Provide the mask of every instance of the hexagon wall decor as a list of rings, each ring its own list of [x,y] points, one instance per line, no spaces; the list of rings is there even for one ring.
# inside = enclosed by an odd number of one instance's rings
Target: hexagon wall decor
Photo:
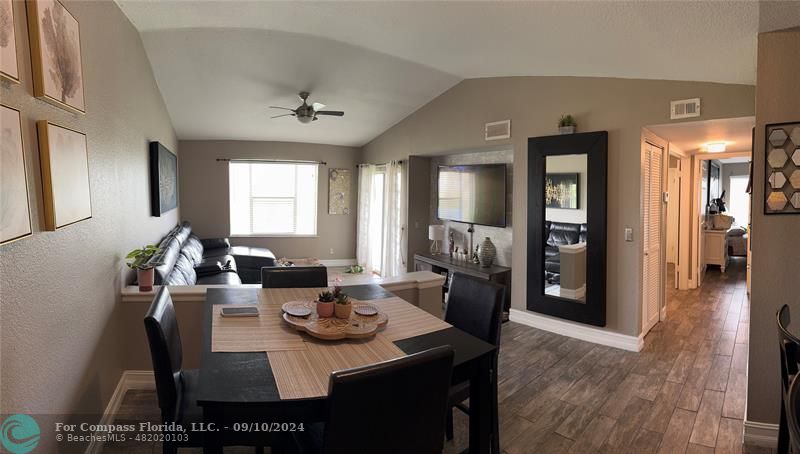
[[[770,166],[774,169],[780,169],[787,163],[788,157],[785,151],[781,148],[776,148],[769,152],[767,160],[768,160]]]
[[[781,147],[785,142],[788,137],[784,129],[780,128],[774,128],[770,133],[768,137],[769,142],[771,143],[773,147]]]
[[[800,214],[800,121],[795,122],[771,124],[765,125],[764,138],[764,192],[764,214]]]

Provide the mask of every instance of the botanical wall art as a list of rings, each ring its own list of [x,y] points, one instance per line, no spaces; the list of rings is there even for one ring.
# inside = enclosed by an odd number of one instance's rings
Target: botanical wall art
[[[42,120],[37,122],[40,151],[40,160],[42,175],[43,196],[45,212],[45,225],[48,230],[54,230],[92,217],[91,196],[89,177],[87,141],[85,134]]]
[[[16,36],[12,0],[0,0],[0,76],[5,78],[14,82],[19,82],[19,74],[16,49]]]
[[[764,214],[800,214],[800,122],[765,125],[766,142],[765,146],[766,162]]]
[[[545,184],[545,203],[547,208],[578,209],[579,179],[579,173],[550,173],[546,175]]]
[[[151,215],[159,217],[164,213],[178,207],[178,188],[177,157],[159,142],[150,142],[150,183],[151,205]]]
[[[32,234],[31,223],[22,137],[20,112],[15,109],[0,105],[0,245]]]
[[[329,214],[350,214],[350,209],[351,171],[347,169],[329,169]]]
[[[31,0],[27,2],[29,10],[28,15],[35,96],[68,110],[85,114],[84,94],[79,25],[77,21],[58,0]]]

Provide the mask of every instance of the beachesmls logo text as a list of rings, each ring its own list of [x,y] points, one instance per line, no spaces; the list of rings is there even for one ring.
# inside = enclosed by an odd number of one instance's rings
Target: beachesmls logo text
[[[38,444],[40,440],[40,428],[33,418],[24,414],[16,414],[10,416],[3,421],[0,427],[0,442],[5,449],[13,454],[25,454],[31,452]]]

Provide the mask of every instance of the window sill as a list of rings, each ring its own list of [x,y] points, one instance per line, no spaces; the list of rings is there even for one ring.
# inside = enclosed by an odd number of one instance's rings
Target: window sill
[[[320,236],[316,234],[303,235],[285,234],[232,234],[228,236],[231,238],[317,238]]]

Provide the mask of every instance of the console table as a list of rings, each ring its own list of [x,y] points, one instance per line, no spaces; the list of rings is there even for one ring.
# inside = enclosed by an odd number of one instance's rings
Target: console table
[[[508,312],[510,307],[511,297],[511,268],[494,265],[486,268],[478,264],[455,259],[448,254],[442,254],[436,255],[425,253],[418,253],[414,255],[415,265],[415,271],[430,271],[439,274],[447,274],[447,278],[443,287],[443,293],[447,292],[450,282],[450,277],[453,272],[458,272],[484,279],[497,283],[506,287],[504,311]]]

